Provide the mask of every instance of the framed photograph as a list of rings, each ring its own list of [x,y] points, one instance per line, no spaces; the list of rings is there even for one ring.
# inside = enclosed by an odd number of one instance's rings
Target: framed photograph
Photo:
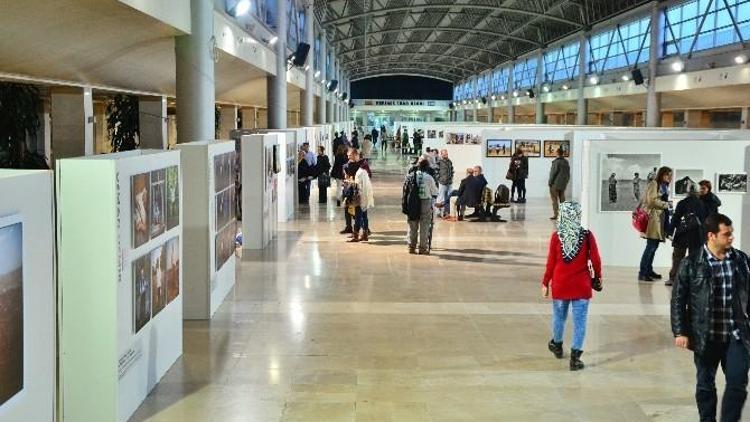
[[[166,247],[166,272],[167,294],[167,303],[171,303],[174,299],[178,297],[180,292],[180,254],[179,237],[174,237],[167,242]]]
[[[131,216],[133,248],[136,248],[148,242],[151,227],[150,222],[150,173],[144,173],[131,176]]]
[[[219,192],[225,189],[232,184],[234,180],[235,166],[236,161],[234,152],[230,152],[222,154],[214,156],[214,188],[215,192]]]
[[[427,138],[430,139],[436,139],[437,137],[437,135],[436,130],[428,130],[427,133]]]
[[[215,263],[216,271],[219,271],[230,257],[231,257],[235,250],[235,244],[236,228],[234,223],[229,224],[216,234],[215,241]]]
[[[480,135],[476,134],[465,134],[465,144],[470,145],[481,145],[482,139]]]
[[[439,131],[438,134],[438,138],[444,138],[444,131]]]
[[[456,133],[448,132],[447,135],[446,143],[450,145],[463,145],[464,143],[464,134],[462,133]]]
[[[717,176],[717,182],[716,184],[718,193],[747,193],[747,173],[737,173],[725,174],[719,173]]]
[[[523,151],[525,156],[532,158],[537,157],[541,157],[541,140],[515,140],[515,146],[514,151],[520,148]]]
[[[23,225],[19,214],[7,217],[0,218],[0,273],[0,406],[24,389],[24,339],[23,298],[23,254]]]
[[[654,168],[659,168],[661,161],[661,155],[657,154],[602,154],[600,165],[600,212],[631,212],[635,210],[645,192],[648,181],[648,176]]]
[[[155,317],[166,305],[167,301],[167,297],[166,293],[167,289],[166,280],[166,251],[164,245],[161,245],[153,250],[150,255],[151,263],[151,289],[152,317]]]
[[[234,211],[235,207],[235,190],[230,188],[231,189],[226,189],[216,195],[216,231],[219,231],[231,221],[235,219]]]
[[[675,195],[683,195],[687,194],[687,185],[691,182],[697,185],[703,178],[703,170],[698,170],[674,169],[673,181],[674,185],[673,187],[673,191]]]
[[[508,139],[487,139],[487,148],[486,157],[498,158],[499,157],[509,157],[513,154],[512,145],[512,140]]]
[[[179,179],[179,170],[177,166],[172,166],[166,169],[166,220],[167,230],[171,229],[179,225],[180,219],[180,210],[179,206],[180,202]]]
[[[557,158],[557,154],[558,150],[563,149],[563,155],[566,159],[570,157],[570,142],[566,140],[544,140],[544,158]]]
[[[281,172],[280,157],[280,146],[278,145],[273,145],[272,153],[273,155],[273,171],[276,175],[277,174]]]
[[[137,333],[147,324],[151,317],[151,270],[150,253],[148,253],[133,261],[132,267],[133,277],[133,295],[134,301],[133,305],[134,323],[134,332]]]
[[[166,184],[165,180],[166,176],[166,171],[163,169],[151,172],[151,215],[150,213],[151,224],[150,237],[153,239],[164,233],[166,228],[166,212],[165,190]]]

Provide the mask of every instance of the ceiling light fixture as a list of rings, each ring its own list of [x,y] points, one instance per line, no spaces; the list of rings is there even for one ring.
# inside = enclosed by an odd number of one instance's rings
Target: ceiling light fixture
[[[250,0],[241,0],[236,3],[236,4],[234,8],[234,16],[242,16],[248,13],[250,9],[251,5],[251,4]]]
[[[269,45],[276,45],[274,44],[278,41],[278,37],[276,36],[274,36],[268,41]]]
[[[550,92],[550,86],[548,85],[543,85],[542,90],[546,93]]]
[[[314,77],[314,78],[318,78],[319,77],[321,73],[319,69],[318,71],[315,72]]]
[[[740,55],[735,56],[734,60],[736,64],[744,64],[748,61],[748,57],[744,54],[740,54]]]
[[[519,95],[518,91],[516,90],[514,90],[512,94],[514,98],[515,97],[517,98]]]
[[[563,84],[561,88],[563,89],[561,90],[568,90],[569,88],[570,87],[566,84]]]
[[[591,75],[589,79],[590,84],[592,85],[596,85],[599,83],[599,79],[598,76],[595,75]]]
[[[685,67],[684,63],[681,59],[677,58],[671,65],[671,69],[675,72],[680,72],[684,71]]]
[[[630,75],[628,74],[623,74],[621,77],[622,80],[626,82],[630,80]]]

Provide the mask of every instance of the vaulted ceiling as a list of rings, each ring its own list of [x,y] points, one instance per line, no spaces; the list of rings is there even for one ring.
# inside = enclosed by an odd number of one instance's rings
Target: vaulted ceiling
[[[316,14],[328,36],[329,43],[337,52],[343,69],[355,80],[367,77],[397,74],[413,74],[455,81],[493,67],[503,62],[523,55],[607,19],[649,2],[649,0],[314,0]]]

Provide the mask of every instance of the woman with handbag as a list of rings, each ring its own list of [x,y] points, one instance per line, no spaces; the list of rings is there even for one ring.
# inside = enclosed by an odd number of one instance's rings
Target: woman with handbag
[[[700,190],[697,184],[691,181],[686,185],[687,196],[677,203],[672,220],[674,226],[670,232],[672,236],[673,253],[672,258],[672,267],[669,274],[669,278],[664,284],[668,286],[672,285],[676,275],[680,263],[685,256],[686,252],[692,255],[700,251],[705,241],[705,236],[703,228],[703,223],[709,214],[708,209],[700,198]]]
[[[348,160],[347,153],[347,149],[345,145],[341,144],[336,149],[334,152],[334,162],[331,171],[331,178],[336,182],[336,193],[337,207],[341,205],[343,191],[344,167]]]
[[[574,202],[563,202],[560,207],[556,230],[551,236],[545,273],[542,282],[542,296],[547,299],[551,295],[553,300],[552,337],[547,348],[560,360],[563,356],[563,334],[569,308],[572,308],[573,323],[574,327],[572,338],[569,367],[571,371],[583,370],[585,366],[580,359],[583,352],[589,303],[592,296],[592,289],[601,291],[601,260],[594,235],[581,226],[581,205]]]
[[[331,185],[331,175],[328,173],[331,169],[331,164],[327,155],[325,155],[325,149],[322,145],[318,147],[318,152],[316,168],[316,173],[318,178],[319,200],[320,204],[327,204],[327,193],[328,189]]]
[[[526,191],[525,182],[528,177],[529,172],[528,161],[528,157],[525,156],[523,151],[519,146],[511,158],[508,171],[506,173],[506,179],[512,181],[511,194],[510,202],[525,203],[526,201]]]
[[[645,232],[641,234],[646,240],[646,246],[642,255],[638,277],[639,281],[651,282],[663,277],[659,274],[655,273],[653,269],[653,263],[655,255],[660,243],[664,242],[668,225],[668,211],[671,207],[671,203],[669,200],[669,189],[673,173],[671,168],[665,166],[659,169],[654,179],[648,183],[645,194],[643,198],[642,207],[648,215],[648,224]]]

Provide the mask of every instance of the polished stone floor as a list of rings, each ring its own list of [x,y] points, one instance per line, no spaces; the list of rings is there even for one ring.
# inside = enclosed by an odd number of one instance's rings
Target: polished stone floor
[[[508,224],[439,222],[435,228],[433,256],[408,255],[404,241],[406,226],[399,204],[403,165],[397,156],[373,161],[377,208],[369,216],[374,234],[368,244],[348,244],[338,232],[342,227],[340,209],[312,204],[295,222],[283,225],[278,240],[263,253],[246,254],[238,267],[237,286],[211,322],[184,322],[184,354],[133,416],[133,421],[410,421],[695,421],[692,354],[673,348],[668,316],[669,289],[661,284],[637,284],[634,269],[605,267],[605,290],[592,301],[585,351],[586,371],[574,373],[548,352],[550,303],[538,296],[547,243],[552,228],[546,201],[535,201],[503,212]]]

